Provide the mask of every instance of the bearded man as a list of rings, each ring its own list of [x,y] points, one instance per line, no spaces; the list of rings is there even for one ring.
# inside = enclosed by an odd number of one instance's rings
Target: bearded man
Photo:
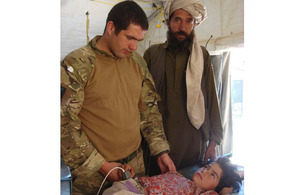
[[[168,29],[166,42],[162,44],[153,45],[145,51],[144,56],[154,80],[161,99],[158,103],[160,111],[163,117],[163,123],[165,132],[170,145],[170,152],[169,154],[178,170],[203,161],[213,160],[216,158],[215,147],[222,142],[223,136],[219,107],[214,78],[213,67],[209,53],[204,47],[200,46],[197,40],[194,29],[206,18],[206,8],[200,0],[168,0],[165,5],[165,16]],[[148,168],[150,176],[160,173],[154,169],[153,158]]]

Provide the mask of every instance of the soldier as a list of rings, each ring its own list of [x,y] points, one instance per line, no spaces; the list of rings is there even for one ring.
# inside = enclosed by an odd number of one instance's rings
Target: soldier
[[[153,45],[143,54],[155,82],[157,90],[161,97],[162,101],[158,102],[159,109],[162,113],[164,129],[171,148],[170,155],[177,169],[181,169],[208,159],[214,160],[216,156],[215,151],[216,145],[220,144],[223,138],[223,132],[221,124],[220,114],[213,72],[213,68],[209,54],[205,48],[198,44],[194,30],[206,17],[206,9],[201,0],[167,0],[165,6],[165,17],[168,28],[167,37],[167,43]],[[157,171],[152,170],[151,175],[157,174]]]
[[[156,157],[162,173],[176,169],[168,154],[170,149],[163,130],[161,116],[158,110],[157,103],[158,96],[155,89],[153,80],[142,57],[135,52],[137,48],[137,42],[142,40],[148,28],[147,17],[139,5],[132,1],[125,1],[115,5],[108,14],[106,25],[103,36],[95,36],[87,45],[68,54],[63,61],[61,67],[61,85],[62,89],[61,112],[61,154],[65,163],[71,167],[72,179],[72,194],[96,194],[105,176],[115,167],[120,167],[126,163],[132,166],[138,175],[144,175],[143,151],[140,146],[142,135],[150,146],[151,155]],[[113,170],[108,177],[109,181],[104,184],[103,190],[109,186],[111,182],[121,180],[121,176],[117,170]]]

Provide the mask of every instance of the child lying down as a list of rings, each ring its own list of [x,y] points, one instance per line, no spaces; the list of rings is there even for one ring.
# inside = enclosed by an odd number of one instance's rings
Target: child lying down
[[[150,177],[147,176],[138,178],[137,180],[131,179],[115,182],[111,185],[113,186],[104,191],[103,195],[116,195],[120,194],[124,195],[129,194],[188,194],[214,195],[218,195],[218,192],[221,195],[230,194],[233,189],[240,189],[241,180],[240,176],[236,173],[236,167],[232,164],[228,158],[224,157],[222,158],[218,158],[217,161],[211,163],[197,170],[194,174],[192,180],[186,178],[177,172],[167,172],[167,173]]]

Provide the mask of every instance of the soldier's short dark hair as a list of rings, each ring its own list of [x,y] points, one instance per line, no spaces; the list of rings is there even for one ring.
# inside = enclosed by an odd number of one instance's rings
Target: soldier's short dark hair
[[[118,33],[122,30],[126,30],[129,25],[132,24],[139,25],[144,30],[148,30],[149,24],[148,25],[148,20],[146,15],[142,8],[136,3],[133,1],[124,1],[115,5],[110,11],[107,18],[104,32],[106,31],[106,27],[108,22],[111,21],[113,22],[116,28],[115,34],[118,35]]]

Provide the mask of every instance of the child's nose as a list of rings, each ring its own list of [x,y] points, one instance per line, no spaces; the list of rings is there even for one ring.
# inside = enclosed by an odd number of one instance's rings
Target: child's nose
[[[208,170],[206,169],[203,170],[203,175],[206,175],[208,172]]]

